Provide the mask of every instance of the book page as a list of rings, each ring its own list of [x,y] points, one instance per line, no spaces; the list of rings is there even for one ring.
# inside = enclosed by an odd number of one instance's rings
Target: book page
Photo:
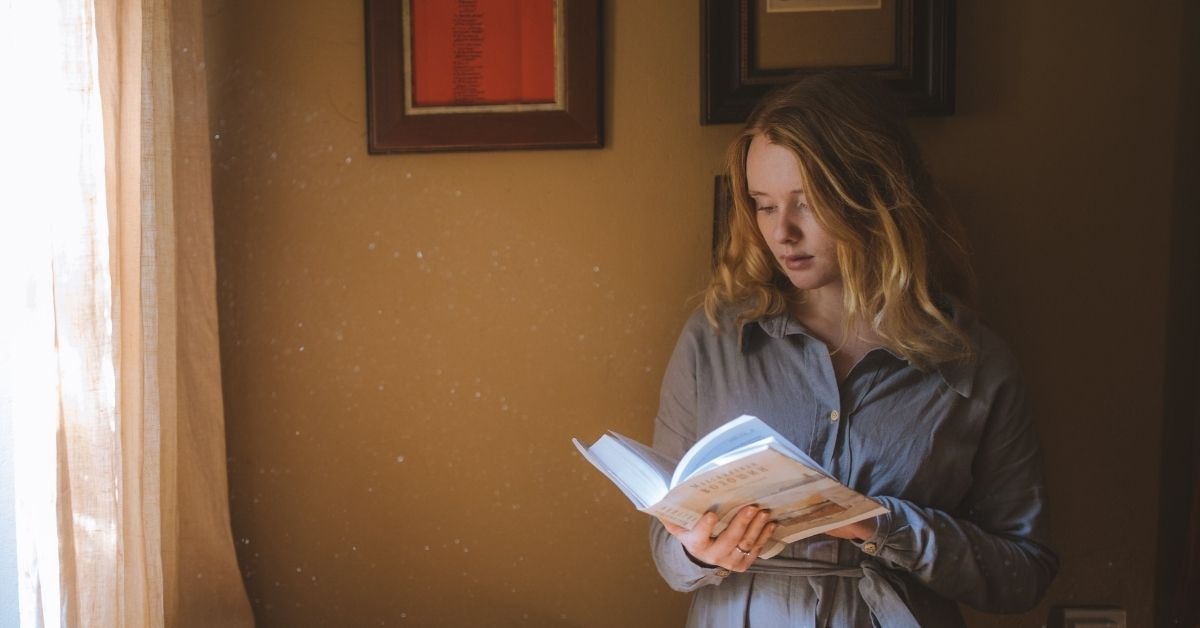
[[[747,447],[751,447],[765,439],[772,439],[779,444],[779,449],[810,467],[820,470],[820,465],[804,452],[758,418],[748,415],[742,415],[709,433],[694,444],[682,458],[672,477],[670,486],[675,487],[719,456]]]
[[[761,429],[767,426],[756,418],[745,414],[717,428],[700,439],[688,450],[679,462],[671,481],[671,487],[677,486],[683,478],[693,475],[698,468],[720,455],[763,439],[772,435]]]
[[[635,505],[641,508],[660,501],[667,491],[667,478],[670,467],[664,468],[661,455],[649,450],[653,456],[646,458],[648,448],[637,443],[610,433],[602,436],[590,447],[585,446],[577,439],[572,439],[580,453],[615,484]],[[641,449],[631,449],[629,443],[636,445]]]
[[[676,463],[652,448],[621,434],[610,431],[606,434],[614,439],[631,452],[655,470],[655,475],[661,478],[663,482],[663,493],[669,488],[667,479],[671,477]]]
[[[814,480],[759,499],[752,503],[771,510],[772,519],[778,526],[772,537],[786,544],[887,512],[883,506],[830,478],[822,477]],[[734,507],[719,523],[716,529],[723,529],[744,504]]]
[[[877,502],[834,481],[828,479],[805,491],[775,496],[769,501],[777,501],[782,505],[772,508],[772,516],[777,525],[773,538],[789,543],[872,517],[886,513],[887,509]]]
[[[720,519],[713,532],[719,533],[742,507],[753,504],[770,510],[777,525],[773,538],[782,543],[795,541],[886,512],[885,508],[876,502],[780,451],[772,443],[733,462],[712,470],[700,473],[671,490],[663,500],[646,512],[662,516],[661,512],[668,512],[685,527],[691,527],[706,511],[716,512]]]
[[[697,474],[671,489],[657,506],[695,513],[695,519],[707,511],[713,511],[723,518],[731,511],[744,505],[757,502],[760,498],[786,492],[812,482],[826,478],[822,472],[814,470],[769,446],[761,446],[757,450],[744,456],[738,460],[721,467]],[[696,521],[691,521],[683,525],[690,528]]]

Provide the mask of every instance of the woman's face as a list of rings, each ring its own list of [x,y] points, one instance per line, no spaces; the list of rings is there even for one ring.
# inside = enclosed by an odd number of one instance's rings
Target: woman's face
[[[841,278],[836,251],[836,243],[819,224],[806,196],[797,159],[790,150],[770,142],[764,134],[754,136],[749,148],[746,163],[748,190],[755,204],[757,223],[764,240],[782,271],[796,288],[809,291],[831,288],[841,290]]]

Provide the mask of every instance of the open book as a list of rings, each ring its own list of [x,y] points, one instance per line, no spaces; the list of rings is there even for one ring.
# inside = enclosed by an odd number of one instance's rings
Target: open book
[[[589,447],[572,439],[583,456],[609,478],[641,511],[690,529],[707,511],[714,511],[721,519],[713,533],[719,533],[738,510],[751,503],[770,510],[777,525],[771,541],[762,550],[760,558],[775,556],[788,543],[887,512],[884,506],[834,480],[807,454],[756,417],[744,415],[720,427],[698,440],[676,463],[647,446],[611,431]]]

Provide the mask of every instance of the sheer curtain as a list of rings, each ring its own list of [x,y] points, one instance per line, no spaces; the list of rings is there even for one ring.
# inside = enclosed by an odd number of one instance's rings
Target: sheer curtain
[[[3,293],[0,357],[0,414],[11,423],[20,614],[22,626],[250,626],[254,623],[237,567],[229,522],[217,337],[201,0],[9,0],[0,3],[0,79],[6,84],[0,150],[0,289]]]

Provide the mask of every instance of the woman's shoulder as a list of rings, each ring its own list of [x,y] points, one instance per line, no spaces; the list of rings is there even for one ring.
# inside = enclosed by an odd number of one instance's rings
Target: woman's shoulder
[[[683,327],[683,332],[687,334],[702,335],[709,337],[723,337],[727,336],[735,339],[740,335],[745,327],[759,324],[758,320],[743,320],[743,316],[748,307],[735,305],[721,305],[710,311],[703,307],[699,307],[690,314]]]
[[[713,347],[727,344],[737,347],[744,323],[739,323],[736,309],[728,308],[722,308],[718,310],[712,316],[701,306],[689,314],[681,330],[679,340],[680,344],[686,344],[695,347]]]
[[[982,364],[989,364],[999,366],[1015,367],[1017,363],[1016,357],[1009,343],[989,325],[982,321],[976,319],[968,329],[976,349],[978,361]]]
[[[1021,383],[1021,369],[1018,357],[1008,342],[990,326],[982,321],[976,319],[971,321],[966,329],[972,340],[974,352],[971,362],[973,366],[975,387],[982,391],[993,391],[1003,386]]]
[[[718,336],[721,329],[727,326],[727,322],[721,319],[716,320],[719,326],[715,327],[704,309],[700,307],[691,312],[682,327],[680,334],[681,342],[688,340],[694,343],[698,342],[705,343],[710,342]]]

